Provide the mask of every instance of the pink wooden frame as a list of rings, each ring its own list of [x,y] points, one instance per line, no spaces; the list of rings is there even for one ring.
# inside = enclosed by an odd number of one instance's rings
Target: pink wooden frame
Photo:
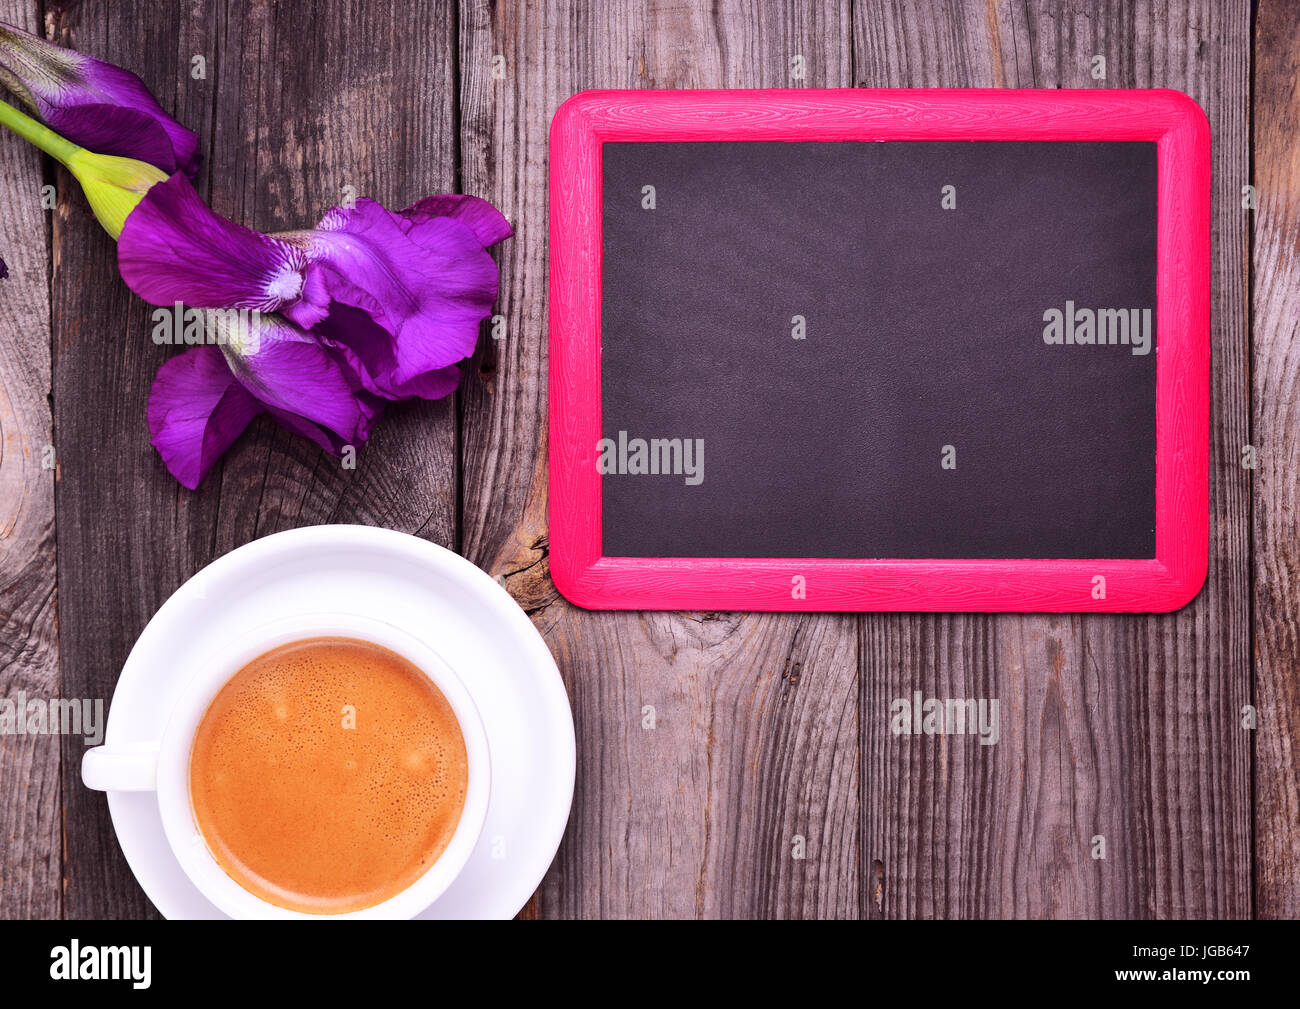
[[[1201,590],[1207,572],[1210,240],[1210,136],[1205,114],[1190,97],[1171,90],[806,90],[587,91],[572,97],[555,113],[550,136],[549,414],[550,566],[556,586],[569,600],[583,607],[617,609],[916,611],[1169,611],[1183,606]],[[601,427],[602,146],[604,142],[911,140],[1151,140],[1158,144],[1156,557],[1152,559],[930,559],[641,558],[602,556],[602,489],[596,463]],[[798,576],[805,580],[806,598],[793,598]],[[1094,593],[1098,575],[1105,577],[1104,599]]]

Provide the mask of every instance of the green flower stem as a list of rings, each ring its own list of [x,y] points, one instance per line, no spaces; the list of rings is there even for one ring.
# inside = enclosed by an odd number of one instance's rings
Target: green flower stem
[[[0,102],[0,125],[4,125],[16,134],[65,165],[81,148],[6,102]]]
[[[81,185],[96,218],[114,239],[119,238],[126,219],[153,185],[166,180],[168,176],[156,167],[141,161],[117,156],[96,154],[71,142],[7,103],[0,102],[0,123],[54,158],[68,168]]]

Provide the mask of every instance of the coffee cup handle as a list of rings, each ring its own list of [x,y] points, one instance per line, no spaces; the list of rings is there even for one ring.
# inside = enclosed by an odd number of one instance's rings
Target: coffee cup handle
[[[104,791],[155,791],[157,787],[157,775],[159,751],[158,742],[95,746],[85,751],[81,766],[83,783],[90,789]]]

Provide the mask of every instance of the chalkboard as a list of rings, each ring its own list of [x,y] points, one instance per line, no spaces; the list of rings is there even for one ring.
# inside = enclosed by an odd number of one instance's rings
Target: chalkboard
[[[1160,609],[1185,603],[1205,573],[1208,321],[1208,133],[1198,106],[1175,92],[588,92],[565,103],[552,128],[551,422],[552,568],[562,592],[584,605],[743,608]]]

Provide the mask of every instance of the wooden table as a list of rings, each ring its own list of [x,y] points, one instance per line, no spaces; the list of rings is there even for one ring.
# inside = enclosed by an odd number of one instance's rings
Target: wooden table
[[[167,352],[150,341],[149,309],[117,277],[113,242],[96,226],[76,185],[10,136],[2,137],[0,252],[13,273],[0,287],[0,618],[0,695],[108,698],[131,643],[167,596],[208,561],[260,535],[312,523],[357,522],[394,527],[454,548],[503,581],[550,643],[569,687],[580,745],[576,796],[566,840],[528,913],[542,916],[1131,917],[1296,917],[1300,910],[1300,426],[1297,250],[1300,246],[1300,20],[1287,0],[1161,0],[923,3],[900,0],[540,3],[419,0],[393,5],[338,2],[41,3],[0,0],[0,18],[139,71],[167,108],[200,133],[206,160],[199,187],[217,211],[264,231],[309,225],[350,190],[399,207],[429,193],[464,190],[493,200],[518,229],[500,251],[505,339],[484,339],[456,399],[390,409],[353,470],[260,419],[195,494],[178,487],[149,445],[144,412],[151,379]],[[583,612],[558,597],[548,576],[546,446],[547,128],[557,104],[582,88],[795,86],[1177,87],[1207,109],[1214,139],[1211,563],[1206,589],[1182,612],[1161,616],[809,615]],[[116,845],[103,797],[80,786],[81,738],[0,736],[0,916],[85,918],[154,915]],[[912,693],[1001,699],[1002,742],[891,735],[889,700]],[[42,209],[41,185],[57,186],[57,206]],[[1243,208],[1243,187],[1254,183],[1258,209]],[[1105,81],[1093,79],[1094,55],[1106,56]],[[1246,705],[1258,709],[1258,728],[1242,727]]]

